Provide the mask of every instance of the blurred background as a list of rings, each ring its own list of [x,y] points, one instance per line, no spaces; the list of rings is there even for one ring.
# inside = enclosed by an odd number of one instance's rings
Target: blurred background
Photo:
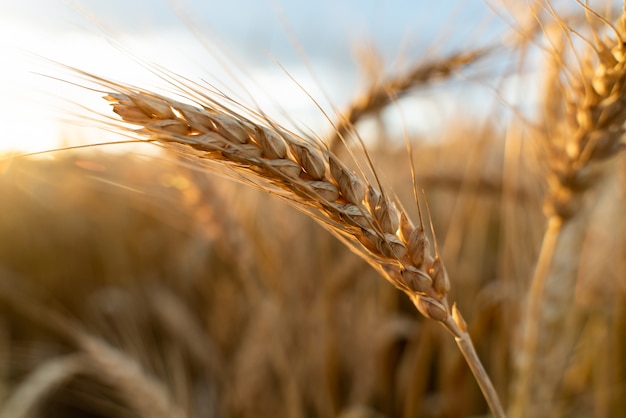
[[[102,122],[112,111],[101,95],[67,66],[167,94],[174,90],[153,70],[160,69],[217,89],[295,130],[324,139],[332,137],[332,121],[381,79],[395,79],[432,63],[445,63],[456,53],[498,46],[484,57],[413,84],[402,99],[364,117],[356,123],[387,189],[397,194],[408,212],[417,219],[408,159],[413,158],[418,186],[427,198],[438,243],[452,281],[450,300],[459,303],[480,356],[505,405],[508,400],[523,303],[544,230],[543,202],[545,170],[527,126],[542,119],[542,61],[530,44],[515,43],[514,31],[533,18],[518,2],[334,1],[34,1],[0,1],[0,151],[16,155],[90,143],[93,147],[0,160],[0,418],[39,417],[349,417],[488,417],[486,405],[452,338],[437,324],[420,316],[408,299],[312,220],[269,195],[193,165],[148,143],[126,147],[98,144],[129,139]],[[584,253],[569,261],[582,265],[576,292],[575,350],[560,386],[554,417],[614,417],[626,409],[626,363],[624,169],[623,158],[612,166],[615,178],[596,195]],[[404,145],[406,131],[415,151],[410,158]]]

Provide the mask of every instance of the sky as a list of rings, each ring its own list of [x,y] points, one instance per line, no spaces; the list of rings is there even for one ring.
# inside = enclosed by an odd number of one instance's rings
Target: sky
[[[62,144],[95,143],[107,140],[107,134],[94,129],[85,133],[80,126],[82,108],[105,113],[109,110],[99,95],[62,81],[77,81],[59,63],[114,79],[151,88],[159,87],[159,80],[147,70],[146,63],[155,64],[195,81],[206,81],[232,91],[244,100],[250,100],[278,119],[284,113],[313,130],[321,129],[324,119],[314,103],[286,73],[292,77],[325,108],[343,107],[363,86],[355,53],[358,47],[374,45],[390,68],[401,68],[427,55],[434,56],[494,37],[506,26],[498,20],[484,1],[335,0],[304,1],[268,0],[202,1],[198,0],[23,0],[0,0],[0,98],[0,122],[3,126],[0,151],[9,149],[30,152],[52,149]],[[426,125],[433,120],[428,107],[422,106],[417,120]]]

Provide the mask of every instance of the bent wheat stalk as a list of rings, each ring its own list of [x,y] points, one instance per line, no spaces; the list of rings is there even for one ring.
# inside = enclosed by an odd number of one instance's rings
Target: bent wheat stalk
[[[204,93],[188,87],[182,91],[195,97],[202,107],[184,103],[141,89],[113,82],[83,73],[87,77],[111,91],[104,96],[124,122],[142,127],[134,133],[173,149],[183,156],[203,165],[218,166],[218,171],[227,172],[270,193],[285,199],[298,209],[310,215],[354,250],[396,287],[408,295],[418,309],[425,317],[438,321],[452,334],[471,369],[495,417],[505,417],[496,392],[476,354],[464,320],[454,304],[451,308],[447,298],[451,283],[437,251],[431,255],[422,219],[415,225],[400,206],[380,187],[368,182],[363,174],[357,175],[318,141],[306,139],[287,131],[260,115],[260,121],[256,122],[229,109]]]

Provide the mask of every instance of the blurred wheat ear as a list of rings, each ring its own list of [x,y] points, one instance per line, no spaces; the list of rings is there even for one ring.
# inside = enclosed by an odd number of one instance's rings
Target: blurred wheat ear
[[[610,162],[625,146],[624,140],[626,116],[626,7],[615,21],[614,25],[588,6],[581,5],[585,13],[582,27],[573,27],[552,11],[549,15],[551,22],[544,33],[550,41],[551,47],[545,89],[543,124],[546,128],[537,147],[545,162],[548,190],[543,204],[547,223],[538,260],[529,290],[527,310],[524,320],[523,343],[518,352],[518,373],[513,385],[513,400],[510,413],[512,417],[550,416],[560,409],[559,386],[567,368],[568,353],[572,352],[576,334],[580,324],[572,327],[572,321],[576,322],[574,298],[579,265],[578,260],[582,252],[588,228],[588,219],[594,204],[584,200],[589,194],[602,191],[606,179],[613,176]],[[584,52],[575,49],[581,37],[584,42]]]

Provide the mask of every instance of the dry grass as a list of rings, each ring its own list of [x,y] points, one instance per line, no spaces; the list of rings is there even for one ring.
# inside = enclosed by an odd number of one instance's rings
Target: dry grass
[[[505,44],[489,56],[542,47],[547,67],[543,106],[536,119],[515,118],[506,124],[482,123],[468,113],[441,134],[441,143],[413,140],[415,173],[406,161],[408,152],[390,142],[364,151],[350,139],[338,158],[320,139],[285,130],[257,109],[250,109],[211,89],[163,73],[186,102],[87,74],[81,76],[102,90],[121,120],[112,123],[127,133],[164,147],[170,157],[163,159],[66,151],[49,160],[10,159],[3,162],[0,186],[0,266],[0,416],[136,416],[451,417],[483,415],[489,410],[464,359],[471,366],[495,414],[502,416],[471,345],[470,334],[509,416],[612,417],[626,409],[625,235],[624,120],[624,17],[602,19],[588,8],[584,18],[561,18],[550,5],[536,2],[533,9],[537,23],[520,44]],[[389,79],[381,77],[337,120],[333,151],[358,121],[385,108],[418,83],[429,85],[436,76],[453,74],[484,54],[468,51],[453,58],[417,65],[412,72]],[[423,186],[430,213],[416,197]],[[436,323],[443,325],[455,338],[460,352]],[[340,239],[339,243],[310,221],[314,220]],[[410,298],[376,278],[376,271]],[[280,197],[307,217],[267,195]]]

